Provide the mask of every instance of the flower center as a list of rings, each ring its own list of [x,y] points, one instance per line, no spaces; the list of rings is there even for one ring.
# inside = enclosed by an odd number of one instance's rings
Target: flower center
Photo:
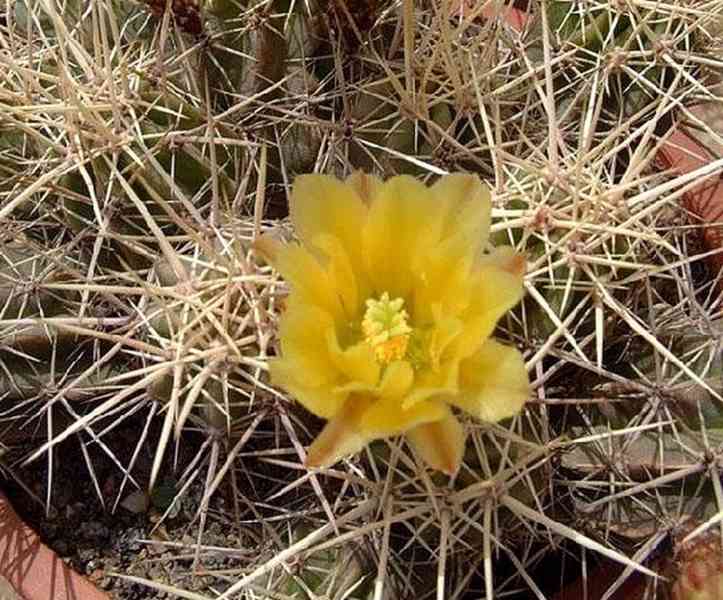
[[[412,328],[407,324],[408,314],[404,308],[404,301],[401,297],[391,300],[388,293],[384,292],[378,300],[370,299],[366,301],[367,308],[362,323],[362,329],[365,341],[373,348],[377,360],[383,364],[403,358],[406,354]]]

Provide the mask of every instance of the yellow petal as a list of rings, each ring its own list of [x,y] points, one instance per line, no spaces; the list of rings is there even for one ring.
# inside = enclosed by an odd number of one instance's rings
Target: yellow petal
[[[358,318],[363,305],[361,299],[366,297],[368,293],[368,284],[362,273],[355,271],[347,252],[337,236],[329,234],[320,234],[314,240],[317,247],[323,250],[328,259],[327,273],[331,283],[338,295],[347,321],[352,321]]]
[[[377,196],[383,184],[382,180],[365,172],[357,170],[345,180],[345,183],[353,188],[362,200],[367,207],[372,204]]]
[[[287,309],[280,320],[279,329],[281,344],[281,352],[284,362],[284,368],[296,369],[300,382],[309,387],[316,387],[338,381],[339,377],[336,367],[329,352],[327,339],[334,331],[334,322],[329,314],[313,306],[301,306],[297,304],[292,304]]]
[[[345,397],[353,393],[361,393],[375,395],[378,390],[378,384],[370,385],[357,381],[349,381],[333,388],[334,393],[343,395]]]
[[[429,250],[426,261],[416,269],[416,280],[412,301],[412,311],[418,322],[431,322],[434,318],[432,310],[435,306],[441,307],[444,314],[451,316],[458,316],[469,308],[472,298],[472,291],[474,283],[470,275],[473,261],[472,256],[467,259],[459,258],[459,253],[453,248],[442,246],[438,246]]]
[[[460,359],[450,351],[455,348],[455,340],[464,332],[465,324],[459,319],[452,317],[448,318],[441,314],[439,306],[435,306],[432,311],[435,322],[430,331],[426,334],[424,344],[426,351],[420,355],[421,365],[416,376],[414,390],[405,396],[403,403],[403,408],[408,409],[416,403],[437,396],[452,394],[457,392],[458,369]]]
[[[481,182],[477,176],[469,174],[455,173],[441,177],[431,188],[432,195],[448,204],[441,234],[441,240],[448,243],[453,240],[461,252],[477,253],[480,247],[486,245],[491,222],[491,201],[489,188]]]
[[[462,459],[465,443],[465,433],[462,425],[448,408],[446,416],[439,420],[421,425],[410,430],[407,434],[407,438],[421,458],[430,466],[449,475],[453,475],[458,469]]]
[[[456,346],[453,351],[460,357],[469,356],[493,331],[499,319],[520,301],[524,293],[523,279],[524,273],[524,257],[509,247],[497,248],[492,254],[482,258],[472,274],[475,283],[471,293],[472,302],[469,309],[462,318],[465,322],[464,331],[454,342]]]
[[[315,240],[322,234],[332,234],[339,239],[352,263],[361,266],[361,229],[366,218],[367,208],[355,188],[331,176],[319,175],[302,175],[295,179],[290,200],[290,214],[297,233],[304,244],[310,248],[315,247]]]
[[[443,203],[436,201],[428,188],[414,178],[407,176],[396,176],[383,184],[370,208],[363,235],[367,271],[377,293],[388,292],[391,297],[407,298],[412,288],[414,272],[414,262],[420,253],[420,249],[437,243],[440,234]]]
[[[457,393],[458,389],[459,367],[459,361],[446,361],[440,364],[438,370],[424,369],[419,371],[415,377],[415,385],[413,389],[402,401],[402,407],[407,410],[419,402],[426,401],[434,397],[445,397]]]
[[[464,325],[460,319],[453,317],[445,317],[442,312],[442,307],[438,305],[433,308],[435,322],[429,340],[429,359],[431,364],[431,368],[435,371],[440,370],[440,364],[447,349],[459,335],[461,335],[464,329]]]
[[[422,321],[431,319],[430,309],[434,304],[442,306],[446,315],[458,315],[469,306],[472,286],[469,273],[488,237],[491,217],[491,206],[489,190],[475,175],[453,174],[441,178],[430,190],[438,202],[444,205],[439,243],[423,248],[414,267],[418,277],[413,303],[415,313]]]
[[[459,393],[449,398],[448,401],[483,421],[494,422],[516,415],[520,412],[529,396],[529,380],[522,356],[516,348],[502,344],[494,340],[487,340],[476,353],[460,363],[459,384]]]
[[[337,389],[329,384],[315,387],[303,384],[303,372],[297,362],[283,358],[269,360],[269,367],[272,384],[281,387],[308,410],[319,417],[327,419],[331,418],[339,412],[348,394],[339,393]]]
[[[335,288],[334,283],[325,269],[309,251],[297,244],[289,244],[275,249],[276,254],[273,264],[290,286],[292,293],[288,301],[301,305],[315,306],[327,312],[338,320],[345,318],[340,297]]]
[[[358,343],[343,350],[334,331],[327,331],[327,344],[329,355],[335,366],[351,384],[361,384],[360,388],[371,389],[379,383],[380,367],[375,357],[374,350],[367,343]]]
[[[394,361],[387,366],[380,384],[378,393],[380,397],[392,399],[397,401],[408,392],[414,381],[414,372],[410,364],[405,361]]]
[[[397,397],[382,397],[375,401],[363,414],[360,423],[360,430],[365,437],[372,439],[387,437],[405,432],[421,424],[438,420],[444,416],[446,408],[441,402],[428,400],[419,402],[407,409],[402,408],[402,404]]]
[[[327,423],[309,448],[305,464],[309,467],[324,467],[332,465],[344,456],[355,453],[364,447],[371,439],[364,436],[359,426],[360,418],[363,413],[371,404],[373,400],[370,395],[351,394],[347,399],[337,414],[331,419]]]

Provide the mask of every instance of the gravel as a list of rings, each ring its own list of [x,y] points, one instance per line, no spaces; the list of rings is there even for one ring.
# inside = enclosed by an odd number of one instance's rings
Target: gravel
[[[43,541],[68,564],[118,600],[148,600],[163,599],[171,596],[138,583],[123,580],[110,574],[121,573],[210,594],[209,584],[218,585],[218,579],[194,574],[191,570],[198,530],[194,517],[203,495],[202,483],[190,486],[175,517],[155,527],[164,507],[150,507],[148,511],[135,514],[119,506],[113,514],[110,509],[115,502],[123,475],[104,452],[95,452],[91,457],[94,472],[106,506],[99,500],[96,486],[75,441],[60,444],[56,456],[63,456],[54,466],[51,510],[45,515],[45,507],[30,499],[26,491],[9,479],[2,487],[19,514],[38,532]],[[223,513],[222,501],[212,501],[211,512],[201,541],[205,546],[238,547],[239,541],[234,529],[225,527],[212,518],[213,508]],[[38,461],[17,473],[38,498],[45,498],[48,480],[44,464]],[[117,456],[123,465],[126,453],[135,447],[130,438],[137,433],[124,429],[103,438],[107,446],[119,448]],[[203,569],[234,568],[239,560],[217,553],[203,555]],[[146,481],[151,462],[139,464],[133,474],[142,486]],[[137,489],[126,485],[123,497]],[[181,547],[171,547],[161,542],[182,543]],[[193,456],[194,449],[189,447],[186,456]],[[162,483],[166,487],[173,484],[168,480]],[[184,463],[181,459],[178,469],[183,470]]]

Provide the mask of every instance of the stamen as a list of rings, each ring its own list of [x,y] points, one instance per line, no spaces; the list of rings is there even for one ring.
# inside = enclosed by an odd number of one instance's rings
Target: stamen
[[[388,293],[384,292],[378,300],[369,299],[365,302],[367,307],[362,324],[362,329],[367,343],[371,345],[379,362],[384,364],[403,358],[406,354],[412,328],[407,324],[408,314],[403,308],[404,302],[403,298],[390,299]]]

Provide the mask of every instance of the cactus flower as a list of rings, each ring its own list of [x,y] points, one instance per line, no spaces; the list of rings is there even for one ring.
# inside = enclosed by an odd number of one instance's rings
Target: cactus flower
[[[484,254],[490,226],[490,191],[475,176],[460,174],[447,175],[429,187],[405,175],[384,182],[359,171],[345,181],[323,175],[304,175],[295,179],[289,212],[301,243],[284,244],[262,237],[256,247],[285,278],[291,289],[279,326],[280,356],[269,363],[272,383],[286,390],[311,412],[328,421],[308,451],[307,466],[328,466],[373,440],[403,434],[428,465],[452,475],[458,469],[464,449],[464,430],[453,411],[455,407],[490,423],[518,414],[528,397],[528,377],[519,351],[489,338],[499,318],[519,301],[523,293],[524,258],[507,247]]]

